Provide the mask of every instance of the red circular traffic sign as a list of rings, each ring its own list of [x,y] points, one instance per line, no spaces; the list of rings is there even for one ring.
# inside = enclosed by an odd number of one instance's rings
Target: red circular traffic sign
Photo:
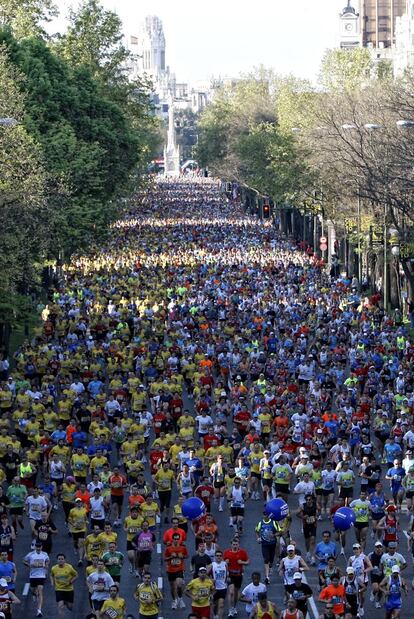
[[[322,244],[326,244],[327,242],[327,237],[323,236],[321,236],[320,239],[320,243]]]
[[[326,243],[320,243],[320,250],[322,251],[326,251],[328,247]]]

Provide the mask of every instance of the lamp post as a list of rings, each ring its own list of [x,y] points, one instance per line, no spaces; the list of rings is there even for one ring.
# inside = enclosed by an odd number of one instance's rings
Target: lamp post
[[[14,126],[18,124],[18,122],[15,118],[9,117],[2,117],[4,118],[0,118],[0,125],[3,126],[10,127]]]
[[[400,250],[400,240],[398,230],[394,228],[390,228],[389,232],[390,236],[391,253],[393,257],[395,273],[396,275],[397,290],[398,298],[398,306],[400,306],[401,299],[400,288],[399,262]]]

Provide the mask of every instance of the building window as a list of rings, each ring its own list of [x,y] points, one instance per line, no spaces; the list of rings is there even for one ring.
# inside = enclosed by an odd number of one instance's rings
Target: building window
[[[161,52],[161,70],[165,70],[165,52],[163,49]]]

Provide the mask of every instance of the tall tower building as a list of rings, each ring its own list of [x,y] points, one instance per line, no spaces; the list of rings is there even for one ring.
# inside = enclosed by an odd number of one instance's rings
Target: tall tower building
[[[339,44],[340,49],[352,49],[361,46],[362,41],[361,32],[361,20],[360,15],[352,5],[350,0],[348,0],[347,5],[342,11],[339,16],[340,21]]]
[[[165,63],[165,37],[161,20],[155,16],[147,16],[141,26],[138,37],[139,70],[155,77],[165,72],[166,68]]]
[[[391,48],[395,42],[396,20],[406,12],[407,4],[407,0],[361,0],[362,30],[362,45],[365,47],[371,47],[377,49]]]

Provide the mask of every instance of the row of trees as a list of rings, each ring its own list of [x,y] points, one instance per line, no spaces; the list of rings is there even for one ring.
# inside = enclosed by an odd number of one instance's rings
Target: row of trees
[[[18,123],[11,125],[0,124],[0,271],[0,341],[5,338],[10,327],[25,312],[28,295],[36,292],[44,266],[60,261],[98,241],[107,231],[109,222],[117,217],[120,204],[132,185],[136,186],[159,144],[161,132],[152,113],[149,95],[151,86],[144,82],[129,82],[126,72],[128,53],[122,42],[122,26],[116,14],[103,8],[98,0],[83,0],[78,10],[70,13],[68,31],[50,38],[42,28],[57,12],[52,0],[2,0],[0,8],[0,118],[13,118]]]
[[[269,195],[281,208],[287,204],[303,209],[304,205],[317,206],[326,219],[332,219],[338,232],[346,232],[346,221],[358,217],[360,238],[347,234],[356,243],[364,245],[368,236],[367,221],[376,226],[395,227],[403,240],[413,223],[412,197],[414,178],[414,133],[411,129],[411,122],[414,118],[414,75],[410,72],[398,80],[393,79],[389,63],[374,63],[368,50],[359,49],[351,51],[335,50],[327,52],[322,63],[319,82],[316,86],[292,76],[281,77],[262,68],[223,88],[201,117],[198,155],[201,165],[206,165],[223,178],[239,182],[263,195]],[[384,267],[382,251],[371,251],[372,273],[379,277]],[[414,276],[409,256],[400,258],[413,295]]]

